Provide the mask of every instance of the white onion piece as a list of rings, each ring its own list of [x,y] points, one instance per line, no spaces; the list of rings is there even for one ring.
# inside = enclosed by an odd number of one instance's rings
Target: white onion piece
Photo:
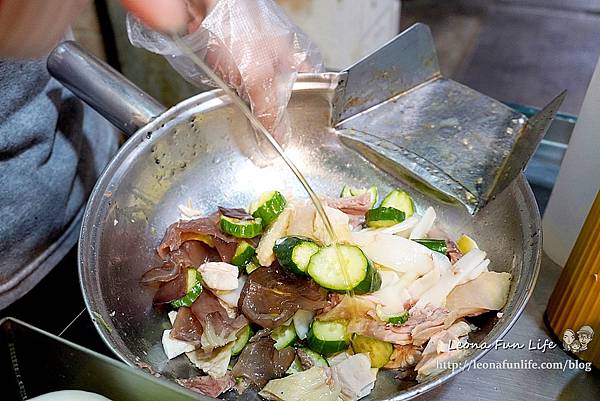
[[[466,254],[451,267],[454,272],[461,273],[466,271],[470,272],[482,262],[483,262],[486,256],[485,252],[479,249],[475,248]]]
[[[488,267],[490,263],[490,259],[486,259],[482,262],[476,267],[458,283],[458,285],[463,284],[475,279],[485,272],[489,272]]]
[[[351,232],[352,242],[360,247],[367,257],[375,263],[400,273],[412,272],[413,273],[424,274],[430,271],[433,266],[432,251],[425,247],[415,242],[402,237],[390,234],[384,234],[371,231]]]
[[[293,321],[295,330],[297,335],[299,339],[304,340],[307,336],[310,329],[310,325],[315,316],[315,312],[300,309],[294,314]]]
[[[385,314],[394,315],[404,311],[404,304],[410,300],[410,294],[407,292],[406,287],[396,272],[383,270],[378,270],[382,280],[382,283],[380,289],[372,293],[358,296],[381,306]]]
[[[378,230],[380,233],[400,235],[399,236],[407,237],[415,226],[416,226],[420,219],[416,216],[411,216],[402,222],[386,228]]]
[[[169,360],[174,358],[184,353],[190,352],[194,351],[195,347],[191,344],[187,342],[175,339],[170,336],[171,330],[164,330],[162,338],[162,343],[164,351]]]
[[[436,265],[432,270],[418,279],[414,282],[408,287],[408,291],[411,296],[412,300],[418,300],[426,291],[430,289],[439,282],[441,275],[440,270]]]
[[[427,234],[432,227],[436,218],[435,210],[431,207],[428,207],[421,219],[415,226],[410,234],[409,239],[420,239],[427,238]]]
[[[168,317],[171,324],[172,326],[174,323],[177,315],[177,311],[171,311],[168,313]]]
[[[433,263],[439,270],[441,275],[447,272],[448,272],[452,269],[452,265],[449,259],[444,255],[438,252],[432,252]]]
[[[247,276],[245,275],[241,275],[238,280],[239,285],[237,289],[229,291],[213,291],[214,295],[226,304],[232,307],[237,308],[238,302],[241,295],[241,292],[245,284]]]
[[[453,266],[451,270],[441,275],[440,279],[437,284],[424,293],[415,305],[416,308],[422,308],[429,304],[439,307],[445,306],[447,296],[458,284],[462,280],[470,274],[485,259],[486,253],[478,249],[474,249],[465,255]]]

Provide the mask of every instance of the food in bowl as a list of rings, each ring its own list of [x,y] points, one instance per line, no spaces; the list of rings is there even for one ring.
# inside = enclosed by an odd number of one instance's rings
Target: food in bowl
[[[321,198],[336,238],[334,242],[312,203],[292,199],[278,191],[266,192],[247,208],[220,208],[211,215],[203,216],[190,207],[182,207],[183,218],[170,226],[157,250],[164,264],[146,271],[141,280],[144,285],[157,287],[153,304],[173,309],[168,313],[172,328],[163,332],[162,341],[168,359],[187,357],[200,371],[195,377],[177,379],[180,384],[203,394],[216,397],[230,390],[241,392],[250,385],[265,399],[282,400],[318,399],[327,400],[357,400],[369,394],[374,387],[379,369],[397,370],[399,377],[421,381],[442,371],[444,364],[460,359],[466,354],[466,342],[473,327],[464,318],[502,309],[506,301],[512,275],[488,270],[490,261],[474,240],[464,234],[453,241],[436,223],[435,209],[429,206],[420,216],[409,193],[398,189],[391,190],[378,204],[378,188],[359,189],[345,186],[339,198]]]

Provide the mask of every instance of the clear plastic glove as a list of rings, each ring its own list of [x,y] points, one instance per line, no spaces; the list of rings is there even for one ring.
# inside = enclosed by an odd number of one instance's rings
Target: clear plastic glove
[[[273,135],[281,141],[288,128],[286,109],[298,72],[320,72],[323,67],[319,51],[306,35],[296,26],[272,0],[232,0],[200,1],[187,0],[190,19],[186,34],[183,39],[196,55],[204,60],[250,104],[252,111]],[[149,51],[163,55],[178,72],[191,83],[215,86],[191,60],[182,53],[170,36],[153,30],[130,14],[126,23],[130,41],[136,46],[145,48]]]

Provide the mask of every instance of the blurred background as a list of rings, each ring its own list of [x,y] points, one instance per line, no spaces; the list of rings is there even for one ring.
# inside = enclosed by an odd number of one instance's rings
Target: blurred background
[[[600,0],[404,0],[400,11],[400,0],[276,0],[322,49],[328,68],[334,70],[344,68],[387,41],[397,33],[416,22],[424,22],[430,26],[435,39],[442,70],[445,75],[500,100],[523,105],[542,106],[563,90],[568,89],[568,96],[562,107],[564,113],[577,114],[600,51]],[[168,106],[199,91],[178,78],[162,58],[131,46],[127,38],[123,11],[117,1],[97,0],[90,4],[74,26],[75,37],[86,47],[109,62],[144,89]]]

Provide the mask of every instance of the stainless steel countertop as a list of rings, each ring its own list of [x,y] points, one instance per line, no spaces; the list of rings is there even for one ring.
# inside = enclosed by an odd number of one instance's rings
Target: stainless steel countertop
[[[529,401],[544,400],[577,401],[600,400],[600,370],[592,368],[592,372],[568,367],[565,371],[550,369],[472,369],[459,374],[453,379],[441,386],[417,398],[418,401],[433,400],[460,400],[464,401],[487,400],[493,401],[500,400],[525,400]],[[543,319],[547,301],[559,276],[561,268],[544,255],[537,285],[525,310],[514,326],[503,340],[504,344],[513,343],[525,344],[525,349],[492,349],[478,362],[485,363],[506,361],[517,363],[521,360],[531,360],[539,364],[546,362],[559,362],[567,364],[573,364],[579,361],[563,351],[560,343],[556,348],[543,352],[539,350],[528,350],[530,339],[534,345],[539,342],[543,344],[545,340],[554,341]]]

